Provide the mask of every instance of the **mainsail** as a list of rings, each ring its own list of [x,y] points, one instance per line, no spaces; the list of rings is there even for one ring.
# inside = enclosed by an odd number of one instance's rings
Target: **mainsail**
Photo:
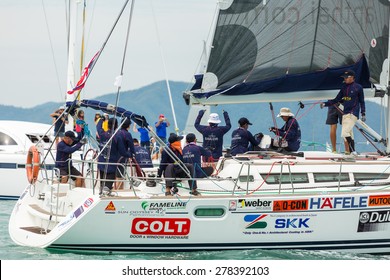
[[[342,84],[340,76],[345,70],[352,69],[357,73],[357,81],[365,88],[372,88],[373,83],[387,86],[388,80],[389,6],[389,1],[381,0],[319,0],[315,1],[295,0],[225,0],[221,8],[217,22],[206,74],[196,76],[197,81],[191,91],[192,96],[202,103],[207,99],[212,103],[235,97],[234,100],[245,100],[246,96],[252,101],[290,100],[292,95],[299,100],[333,98]]]

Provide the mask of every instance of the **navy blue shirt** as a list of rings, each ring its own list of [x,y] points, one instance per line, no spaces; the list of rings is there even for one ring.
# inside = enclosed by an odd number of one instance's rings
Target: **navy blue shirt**
[[[202,147],[197,145],[194,143],[188,143],[183,149],[183,159],[184,163],[188,163],[193,165],[194,167],[194,177],[202,178],[206,176],[203,171],[201,167],[201,156],[206,156],[204,157],[209,158],[211,156],[211,152]]]
[[[152,168],[153,166],[153,165],[150,154],[149,153],[144,147],[138,146],[134,146],[135,150],[135,158],[137,162],[141,168]]]
[[[249,143],[250,143],[254,146],[260,145],[258,144],[261,142],[254,138],[254,137],[251,132],[241,127],[232,132],[231,151],[231,155],[233,155],[234,156],[238,154],[247,152],[248,150]]]
[[[121,128],[118,132],[118,133],[123,139],[123,140],[125,147],[126,151],[133,155],[135,154],[135,149],[133,139],[131,133],[126,129]]]
[[[223,137],[231,128],[231,124],[229,116],[227,112],[223,113],[226,125],[227,126],[208,126],[200,125],[201,120],[204,114],[203,110],[199,112],[194,125],[197,130],[203,135],[203,147],[211,151],[213,158],[217,159],[222,156],[223,141]]]
[[[110,163],[119,163],[120,158],[131,158],[132,154],[126,149],[124,142],[123,136],[118,133],[112,138],[111,148],[109,143],[100,155],[98,159],[99,164],[98,165],[98,169],[102,171],[107,171],[107,173],[115,173],[117,165],[109,164],[103,164],[107,162]],[[101,150],[111,137],[112,135],[110,128],[106,133],[102,127],[103,119],[100,119],[97,125],[97,131],[99,135],[100,139],[100,143],[99,144]],[[108,151],[110,151],[109,157],[108,155]]]
[[[325,102],[325,106],[330,106],[339,102],[344,106],[343,114],[352,114],[359,118],[360,109],[362,114],[365,114],[365,107],[364,94],[363,89],[361,85],[355,82],[348,84],[344,84],[335,99]]]
[[[55,133],[60,132],[64,133],[65,131],[65,125],[67,120],[68,122],[68,118],[63,115],[61,116],[65,118],[64,122],[61,117],[59,120],[59,116],[54,116],[55,120],[54,131]]]
[[[62,141],[58,143],[57,147],[56,158],[55,167],[60,168],[62,168],[72,166],[71,156],[73,152],[74,152],[81,148],[82,144],[79,142],[72,146],[71,146],[67,144],[63,141]]]
[[[277,129],[280,136],[288,142],[288,150],[292,151],[296,151],[300,148],[301,138],[301,132],[300,127],[296,119],[291,117],[290,117],[283,127],[279,129]]]

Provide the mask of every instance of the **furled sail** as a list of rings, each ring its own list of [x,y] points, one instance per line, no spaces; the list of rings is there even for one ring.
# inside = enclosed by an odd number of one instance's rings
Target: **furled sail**
[[[332,97],[342,84],[341,74],[346,70],[353,69],[357,75],[356,80],[366,88],[370,88],[373,83],[387,83],[388,78],[381,82],[381,75],[388,70],[389,14],[389,1],[383,0],[316,0],[312,1],[298,0],[225,0],[219,14],[206,74],[196,76],[197,81],[192,89],[192,95],[198,99],[220,96],[240,96],[240,100],[245,96],[266,94],[269,102],[273,95],[279,98],[281,93],[299,93],[297,99],[322,99],[329,96],[322,94],[332,92]]]

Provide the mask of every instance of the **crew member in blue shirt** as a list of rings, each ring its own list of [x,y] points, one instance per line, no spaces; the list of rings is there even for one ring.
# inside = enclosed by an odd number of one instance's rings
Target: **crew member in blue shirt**
[[[127,117],[122,120],[122,123],[121,128],[118,132],[118,135],[122,137],[125,150],[131,154],[131,158],[133,158],[135,154],[135,149],[132,136],[129,130],[131,124],[131,120]],[[128,157],[122,155],[119,161],[122,165],[118,165],[118,167],[116,171],[116,178],[117,182],[115,185],[115,189],[123,189],[123,180],[121,181],[125,176],[124,177],[125,172],[125,168],[123,168],[127,165],[128,161]]]
[[[209,166],[205,167],[202,167],[202,155],[208,161],[212,155],[210,151],[196,144],[196,136],[192,133],[188,133],[186,139],[187,145],[183,149],[183,162],[191,164],[194,166],[194,178],[203,178],[211,175],[213,171],[213,167]]]
[[[170,156],[167,150],[168,148],[182,163],[183,161],[183,153],[181,145],[181,141],[183,138],[183,136],[179,136],[173,133],[171,133],[168,139],[169,145],[165,147],[162,153],[160,164],[158,171],[158,177],[164,176],[166,179],[166,190],[165,195],[168,196],[178,193],[178,188],[174,185],[174,178],[184,178],[188,176],[181,167],[178,162]],[[189,180],[188,183],[191,189],[191,195],[199,195],[199,192],[197,190],[197,185],[195,180]],[[192,179],[193,176],[193,165],[186,163],[184,163],[188,170]]]
[[[84,141],[78,141],[77,137],[73,131],[68,131],[64,133],[63,140],[57,144],[57,149],[55,167],[59,169],[61,178],[61,183],[66,183],[69,175],[71,179],[75,181],[75,187],[84,187],[84,180],[80,171],[75,168],[72,164],[72,153],[80,149],[85,143]]]
[[[218,126],[221,122],[217,113],[210,113],[208,121],[209,126],[200,125],[201,120],[206,110],[200,110],[194,124],[195,128],[203,135],[203,144],[202,146],[206,149],[210,150],[215,161],[217,161],[222,156],[223,142],[223,137],[231,128],[231,124],[229,116],[227,112],[223,111],[224,118],[226,125],[224,126]]]
[[[282,148],[289,152],[294,152],[299,150],[301,141],[301,131],[298,122],[294,117],[294,115],[289,108],[281,108],[279,113],[277,117],[281,117],[285,122],[282,128],[279,129],[272,126],[269,130],[279,136],[278,143],[277,145],[273,140],[272,145],[276,148]],[[288,142],[286,147],[281,145],[282,141]]]
[[[150,153],[144,147],[140,146],[138,139],[134,138],[133,140],[135,152],[135,158],[138,164],[141,168],[153,168],[153,164],[152,162]]]
[[[133,130],[135,132],[139,132],[140,134],[140,146],[146,148],[149,153],[151,152],[151,149],[149,132],[146,128],[142,127],[137,127],[136,123],[134,123]],[[150,127],[147,128],[151,129]]]
[[[355,153],[355,145],[354,141],[353,128],[356,122],[359,118],[359,114],[361,111],[361,119],[364,123],[366,120],[366,110],[365,105],[364,94],[363,89],[361,85],[355,82],[355,72],[352,70],[348,70],[341,76],[344,80],[344,84],[335,99],[325,102],[320,104],[321,108],[331,106],[339,102],[344,106],[342,121],[342,137],[347,141],[349,150],[345,153]]]
[[[111,143],[108,144],[105,148],[100,154],[98,160],[98,167],[101,181],[100,192],[101,195],[104,187],[107,187],[111,193],[115,179],[117,165],[121,158],[130,158],[134,155],[125,147],[123,136],[118,133],[114,135]],[[110,118],[108,121],[108,131],[106,132],[104,131],[102,126],[103,122],[103,119],[100,119],[97,125],[97,131],[99,135],[100,139],[100,148],[102,149],[106,144],[115,132],[118,126],[117,118]]]
[[[249,147],[249,143],[254,147],[259,145],[261,140],[260,138],[256,139],[248,129],[249,125],[252,125],[248,119],[244,117],[243,117],[238,120],[239,125],[239,128],[238,128],[232,132],[231,149],[230,153],[234,156],[238,154],[241,154],[247,152]]]
[[[160,113],[158,122],[155,123],[156,131],[157,136],[165,143],[167,142],[167,127],[171,126],[169,122],[162,113],[161,115]]]

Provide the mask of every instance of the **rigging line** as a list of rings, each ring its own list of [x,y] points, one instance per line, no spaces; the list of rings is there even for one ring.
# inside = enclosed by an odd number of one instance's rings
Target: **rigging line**
[[[117,77],[116,84],[118,88],[117,90],[115,108],[115,114],[116,116],[116,112],[119,102],[119,97],[121,89],[121,86],[124,69],[125,62],[127,51],[128,44],[130,31],[132,18],[133,14],[134,7],[135,3],[135,0],[132,0],[130,8],[129,18],[128,23],[126,37],[125,44],[123,52],[121,68],[119,77]]]
[[[70,11],[70,1],[72,0],[65,0],[65,9],[66,25],[67,43],[67,54],[69,54],[69,50],[70,32],[70,14],[67,12]]]
[[[63,96],[62,95],[63,92],[61,87],[61,83],[59,77],[58,69],[55,57],[53,45],[51,37],[51,35],[48,22],[47,15],[45,7],[44,0],[42,0],[42,6],[47,30],[49,39],[50,46],[52,57],[56,75],[58,88],[59,88],[59,93],[62,101]]]
[[[91,66],[89,73],[86,78],[85,80],[85,84],[86,83],[93,69],[100,57],[104,49],[117,25],[127,5],[130,0],[126,0],[117,17],[109,33],[103,43],[97,54],[96,60],[95,61]],[[79,95],[81,94],[82,88],[77,94],[76,99],[79,99]],[[73,109],[73,104],[72,107]]]
[[[211,53],[211,49],[213,48],[213,41],[210,42],[210,40],[214,40],[213,39],[211,34],[215,31],[217,23],[217,20],[219,12],[219,3],[217,2],[215,6],[215,8],[213,18],[211,22],[206,40],[202,41],[204,42],[204,48],[199,58],[199,60],[194,72],[195,73],[197,72],[200,67],[201,64],[203,59],[204,53],[206,53],[206,63],[205,67],[204,72],[207,72],[207,68],[209,60],[209,56],[207,56],[207,42],[209,45],[209,53]],[[191,87],[192,89],[194,79],[194,75],[193,74],[189,80],[191,81],[187,84],[186,91],[189,91]]]
[[[97,0],[92,3],[94,3],[93,5],[92,12],[90,12],[91,16],[91,19],[89,25],[88,36],[86,42],[86,49],[88,49],[88,45],[91,33],[92,33],[91,30],[93,25],[95,13],[96,5]]]
[[[159,31],[156,18],[153,4],[153,0],[150,0],[150,2],[153,18],[157,35],[158,43],[160,51],[161,61],[162,59],[163,68],[165,76],[165,79],[169,97],[170,103],[174,121],[176,134],[177,132],[178,134],[179,130],[177,123],[175,111],[173,102],[172,97],[172,95],[168,78],[167,70],[166,69],[166,65],[164,57],[163,52],[161,41],[159,34]]]

